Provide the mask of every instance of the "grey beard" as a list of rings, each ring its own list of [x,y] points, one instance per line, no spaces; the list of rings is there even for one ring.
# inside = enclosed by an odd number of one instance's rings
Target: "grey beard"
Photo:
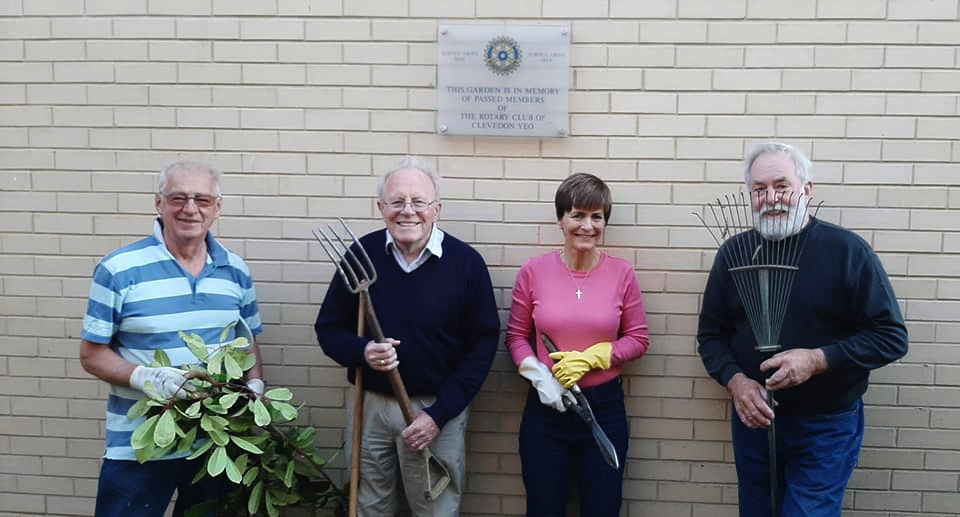
[[[801,199],[799,202],[790,207],[786,214],[776,219],[772,219],[760,216],[760,212],[753,212],[754,226],[763,238],[770,240],[781,240],[787,237],[797,234],[803,227],[806,221],[808,212],[808,207],[805,199]]]

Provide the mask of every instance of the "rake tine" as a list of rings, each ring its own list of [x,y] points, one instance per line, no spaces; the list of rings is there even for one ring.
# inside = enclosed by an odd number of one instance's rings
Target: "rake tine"
[[[342,218],[338,218],[339,221],[356,244],[362,254],[367,266],[364,270],[366,272],[367,269],[373,273],[369,278],[369,283],[374,283],[377,278],[377,272],[372,262],[372,261],[357,237],[348,225],[344,222]]]
[[[347,289],[353,293],[358,293],[360,289],[360,284],[349,265],[344,261],[342,256],[331,240],[321,228],[313,229],[313,233],[320,242],[323,249],[337,269]],[[349,275],[344,269],[344,265],[349,271]],[[328,244],[332,250],[328,249]]]

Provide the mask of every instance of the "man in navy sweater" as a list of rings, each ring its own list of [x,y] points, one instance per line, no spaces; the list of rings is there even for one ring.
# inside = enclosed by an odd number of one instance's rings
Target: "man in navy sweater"
[[[436,224],[441,209],[437,176],[416,158],[408,157],[395,169],[384,175],[378,188],[378,207],[387,228],[364,235],[360,240],[375,266],[379,279],[370,287],[371,298],[387,342],[378,343],[356,335],[359,297],[349,292],[335,273],[314,324],[319,344],[327,355],[348,369],[348,380],[353,384],[357,367],[363,369],[363,404],[358,512],[362,516],[394,516],[399,510],[401,486],[413,515],[457,516],[465,475],[465,433],[468,405],[479,391],[491,367],[499,339],[499,319],[490,277],[483,258],[467,244],[439,229]],[[451,484],[434,502],[424,498],[423,460],[419,452],[427,446],[450,471]],[[407,427],[392,392],[386,372],[397,368],[418,416]]]
[[[777,510],[780,516],[839,517],[845,488],[856,464],[862,442],[864,427],[862,396],[867,389],[869,372],[902,357],[908,351],[907,331],[892,288],[877,255],[864,240],[852,232],[810,216],[805,210],[813,188],[809,161],[797,148],[773,141],[756,147],[746,161],[745,178],[752,202],[754,226],[766,240],[805,239],[780,336],[781,351],[772,356],[756,351],[757,344],[724,257],[724,250],[747,235],[743,233],[726,241],[717,255],[704,292],[698,332],[699,352],[708,373],[729,391],[733,400],[732,435],[738,479],[740,516],[761,517],[771,514],[767,429],[774,420],[774,410],[766,404],[766,390],[774,390],[776,403]]]

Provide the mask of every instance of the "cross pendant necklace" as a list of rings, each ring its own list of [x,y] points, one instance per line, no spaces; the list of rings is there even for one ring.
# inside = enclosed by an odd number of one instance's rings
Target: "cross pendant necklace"
[[[586,274],[582,280],[578,284],[573,272],[567,264],[564,259],[564,255],[561,250],[561,261],[564,265],[567,270],[569,276],[574,283],[576,287],[575,293],[578,301],[582,300],[583,292],[582,287],[592,272],[593,267],[597,264],[591,264],[591,266],[586,270]]]
[[[580,287],[578,286],[576,293],[577,299],[580,300],[582,296],[582,291]]]

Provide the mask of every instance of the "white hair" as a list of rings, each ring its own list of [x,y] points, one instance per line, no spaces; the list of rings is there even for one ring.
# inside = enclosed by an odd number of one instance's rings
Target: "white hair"
[[[791,159],[795,166],[796,173],[802,185],[806,184],[812,180],[812,163],[800,150],[786,143],[772,141],[755,145],[745,161],[744,174],[745,182],[748,188],[751,183],[751,169],[756,159],[763,155],[775,153],[784,153]]]
[[[397,166],[383,174],[380,179],[377,188],[377,192],[378,198],[383,199],[384,192],[386,183],[394,173],[404,169],[414,169],[419,171],[426,175],[430,179],[433,186],[436,199],[440,198],[440,191],[439,187],[440,179],[439,175],[431,169],[427,163],[422,159],[416,156],[405,156]]]
[[[170,176],[178,172],[185,171],[200,171],[208,173],[214,181],[215,187],[215,195],[220,196],[221,192],[220,180],[221,172],[208,165],[200,162],[188,160],[177,160],[165,166],[160,170],[158,182],[158,194],[165,194],[165,189]]]

